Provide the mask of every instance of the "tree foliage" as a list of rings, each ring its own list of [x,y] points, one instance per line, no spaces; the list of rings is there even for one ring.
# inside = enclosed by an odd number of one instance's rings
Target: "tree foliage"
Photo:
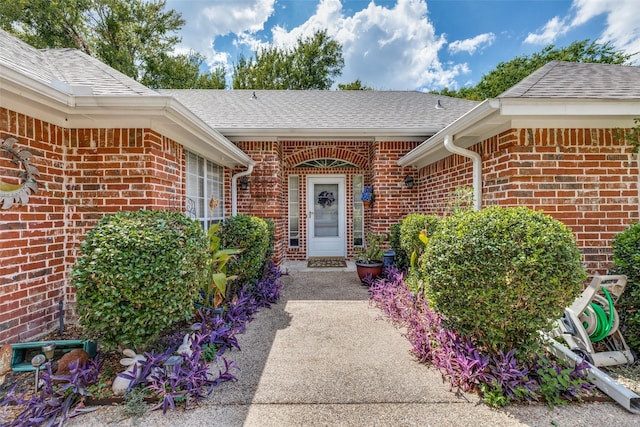
[[[435,93],[448,96],[476,100],[482,100],[495,97],[507,90],[544,65],[552,61],[560,61],[590,63],[627,64],[632,56],[614,48],[609,42],[603,44],[586,40],[574,42],[567,47],[557,48],[552,44],[547,46],[540,51],[529,56],[518,56],[509,61],[500,63],[492,70],[481,78],[477,85],[473,87],[464,87],[457,91],[447,88]]]
[[[241,55],[234,67],[233,84],[233,89],[319,89],[324,90],[329,89],[334,82],[333,78],[340,75],[344,64],[341,45],[329,37],[326,30],[317,31],[311,36],[298,39],[296,45],[290,49],[286,49],[275,46],[269,46],[261,49],[255,53],[255,58],[247,58]]]
[[[212,72],[202,74],[198,71],[205,58],[195,53],[172,55],[173,50],[180,41],[178,32],[185,23],[180,14],[174,10],[166,10],[166,0],[15,0],[0,2],[0,27],[22,39],[36,48],[77,48],[123,73],[152,87],[175,88],[203,88],[218,87],[224,78],[223,70],[217,69]]]
[[[141,79],[141,83],[151,88],[162,88],[185,89],[191,88],[204,89],[224,89],[226,86],[226,73],[223,66],[216,67],[211,71],[203,73],[200,69],[205,60],[204,56],[196,52],[192,51],[187,55],[170,55],[163,53],[149,59]]]
[[[338,86],[338,90],[374,90],[370,87],[362,84],[362,83],[360,79],[356,79],[355,81],[348,83],[339,83]]]

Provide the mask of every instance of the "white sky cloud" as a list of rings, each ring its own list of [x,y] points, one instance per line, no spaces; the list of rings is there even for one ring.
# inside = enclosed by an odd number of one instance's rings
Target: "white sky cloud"
[[[529,33],[524,42],[531,44],[535,44],[546,45],[554,42],[556,38],[567,33],[570,28],[565,19],[556,16],[546,23],[539,33]]]
[[[193,50],[205,54],[210,65],[224,64],[228,65],[236,58],[231,58],[229,53],[216,51],[212,46],[216,37],[234,33],[239,34],[240,39],[250,41],[249,35],[263,29],[266,22],[274,12],[275,0],[247,0],[215,1],[167,0],[167,9],[174,8],[180,10],[183,19],[187,21],[188,25],[184,27],[182,32],[183,40],[177,51],[182,52]],[[190,1],[192,7],[184,7],[184,3]]]
[[[494,33],[490,32],[488,33],[480,34],[472,38],[467,39],[463,40],[458,40],[450,43],[448,47],[449,51],[453,54],[461,52],[466,52],[473,55],[476,51],[481,50],[489,46],[495,41],[496,37]]]
[[[456,87],[455,78],[469,71],[467,64],[442,64],[438,57],[438,52],[446,43],[445,37],[436,35],[434,25],[427,19],[427,3],[423,0],[398,0],[397,4],[391,8],[379,6],[372,2],[364,9],[357,12],[352,16],[344,16],[341,0],[321,0],[314,15],[298,27],[289,30],[279,27],[272,28],[273,42],[281,46],[291,46],[298,38],[312,35],[314,31],[326,28],[330,36],[342,44],[345,61],[345,67],[339,81],[345,83],[360,79],[363,83],[376,89],[407,89],[424,88],[429,89],[439,86]]]
[[[610,42],[617,48],[629,53],[640,52],[640,2],[636,0],[573,0],[569,15],[563,18],[553,17],[538,33],[530,33],[525,40],[526,43],[537,44],[547,44],[552,43],[560,36],[575,28],[584,24],[601,15],[606,15],[606,26],[597,41],[601,43]],[[636,63],[640,63],[640,59],[637,54],[633,59]]]
[[[208,26],[209,31],[215,35],[224,35],[230,33],[239,33],[244,31],[255,32],[263,29],[266,21],[274,12],[274,8],[275,0],[236,0],[232,1],[214,2],[201,10],[201,15]]]

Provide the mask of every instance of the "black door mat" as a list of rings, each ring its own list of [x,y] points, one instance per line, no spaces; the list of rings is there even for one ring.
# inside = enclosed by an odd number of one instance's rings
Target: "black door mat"
[[[343,268],[347,267],[345,259],[341,257],[311,257],[308,259],[307,268]]]

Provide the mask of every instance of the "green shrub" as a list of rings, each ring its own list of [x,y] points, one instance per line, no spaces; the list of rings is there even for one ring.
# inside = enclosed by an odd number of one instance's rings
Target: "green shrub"
[[[638,309],[640,300],[640,223],[635,223],[622,232],[616,235],[612,243],[614,267],[612,273],[619,274],[623,274],[627,276],[627,284],[623,293],[616,304],[620,319],[620,328],[629,346],[637,352],[640,352],[640,310]]]
[[[450,326],[461,334],[472,338],[481,347],[492,353],[516,349],[519,355],[530,355],[541,349],[538,331],[551,329],[551,322],[561,317],[566,306],[570,305],[581,292],[586,275],[581,263],[581,254],[568,227],[546,215],[523,208],[504,208],[495,207],[477,211],[468,211],[446,218],[430,240],[420,266],[426,284],[426,294],[435,308],[445,316]]]
[[[418,272],[418,262],[425,249],[425,243],[420,239],[420,235],[423,231],[428,238],[435,232],[440,222],[440,218],[434,215],[430,215],[418,213],[412,213],[407,216],[401,221],[400,230],[400,245],[408,260],[408,270],[405,281],[408,288],[414,293],[421,292],[422,285],[422,281]]]
[[[109,350],[122,346],[139,350],[155,339],[162,329],[178,321],[189,318],[193,312],[193,304],[199,293],[207,252],[207,238],[199,224],[178,212],[144,211],[122,212],[104,216],[86,236],[80,247],[81,256],[77,260],[71,271],[72,284],[75,288],[80,323],[90,338],[98,339],[102,347]]]
[[[418,259],[424,251],[425,245],[420,239],[420,231],[425,230],[426,237],[431,237],[437,229],[440,222],[440,218],[434,215],[430,215],[418,213],[411,213],[402,220],[400,230],[400,244],[405,253],[411,258],[415,255],[415,259]]]
[[[272,252],[273,232],[269,229],[273,230],[265,220],[254,216],[242,215],[236,215],[225,219],[219,234],[222,240],[222,247],[243,249],[241,253],[227,263],[227,274],[238,276],[234,283],[236,289],[228,295],[232,296],[239,286],[255,283],[261,276],[263,267]]]
[[[409,267],[409,256],[401,246],[401,222],[393,224],[390,228],[390,247],[394,250],[395,254],[394,263],[397,268],[403,270],[407,270]]]
[[[275,229],[276,229],[274,220],[270,218],[263,218],[267,226],[267,231],[269,239],[267,252],[265,256],[265,262],[269,260],[273,257],[274,253],[275,245]]]

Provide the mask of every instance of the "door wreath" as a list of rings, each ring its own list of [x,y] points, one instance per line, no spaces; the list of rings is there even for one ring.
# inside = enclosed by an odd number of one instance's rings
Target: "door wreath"
[[[37,168],[31,164],[29,158],[33,156],[29,151],[16,146],[17,140],[11,137],[4,140],[0,138],[0,151],[6,151],[11,157],[11,161],[18,167],[22,166],[23,170],[20,174],[21,176],[21,182],[17,184],[3,181],[0,177],[0,202],[2,205],[2,209],[9,209],[15,202],[24,205],[28,202],[31,193],[37,193],[37,183],[34,177],[39,175]]]
[[[326,191],[322,191],[318,196],[318,204],[320,204],[323,208],[330,207],[332,206],[335,201],[335,198],[333,192]]]

